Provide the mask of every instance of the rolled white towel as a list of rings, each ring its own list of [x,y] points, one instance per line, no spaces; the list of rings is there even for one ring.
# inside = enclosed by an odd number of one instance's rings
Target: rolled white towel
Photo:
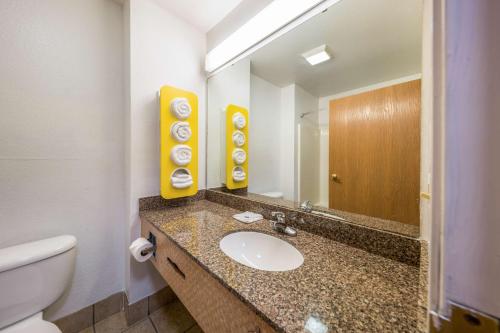
[[[185,122],[177,121],[172,124],[171,129],[171,136],[177,141],[182,143],[188,141],[191,136],[191,130],[188,122]]]
[[[246,120],[244,116],[241,112],[237,112],[233,114],[232,119],[233,123],[236,128],[241,130],[242,129],[246,126]]]
[[[246,178],[246,174],[241,166],[237,166],[233,168],[232,173],[232,177],[235,182],[241,182],[245,180]]]
[[[171,159],[173,163],[179,166],[185,166],[190,163],[192,156],[192,152],[191,147],[190,147],[186,145],[175,145],[172,150],[170,156]]]
[[[179,97],[172,100],[170,104],[170,110],[173,115],[177,118],[183,120],[188,118],[191,113],[191,107],[187,98],[185,98]]]
[[[179,168],[174,170],[171,176],[171,184],[174,188],[181,189],[187,188],[191,186],[193,184],[193,180],[191,175],[188,169],[183,168]]]
[[[232,158],[235,164],[243,164],[246,160],[246,153],[243,149],[239,148],[237,148],[233,150],[232,154]]]
[[[242,147],[245,143],[245,139],[246,141],[245,134],[241,131],[237,130],[233,133],[232,137],[233,143],[238,147]]]

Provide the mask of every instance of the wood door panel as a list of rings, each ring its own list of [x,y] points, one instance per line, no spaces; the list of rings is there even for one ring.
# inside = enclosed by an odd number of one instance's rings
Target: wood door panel
[[[330,175],[337,174],[340,180],[334,182],[330,177],[329,192],[329,204],[330,208],[417,225],[419,224],[420,162],[420,129],[421,87],[420,80],[416,80],[339,99],[330,101],[330,131],[329,142],[330,150],[329,163]]]

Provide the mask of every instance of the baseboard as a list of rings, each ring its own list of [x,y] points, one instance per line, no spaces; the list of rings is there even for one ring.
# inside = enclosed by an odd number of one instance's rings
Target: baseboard
[[[178,299],[171,289],[168,286],[152,295],[132,304],[129,303],[125,292],[120,292],[112,295],[91,305],[81,309],[69,315],[59,319],[54,322],[63,333],[77,333],[121,311],[124,311],[128,324],[130,325],[139,321],[147,317],[147,316],[161,307]]]

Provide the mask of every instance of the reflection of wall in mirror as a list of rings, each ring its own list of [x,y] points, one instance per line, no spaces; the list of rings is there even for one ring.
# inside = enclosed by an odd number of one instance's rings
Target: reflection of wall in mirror
[[[207,135],[208,144],[207,147],[207,188],[220,187],[225,181],[225,139],[224,123],[225,115],[224,111],[228,104],[235,104],[246,108],[250,108],[250,61],[245,59],[209,78],[208,83],[208,114],[207,121],[209,129]]]
[[[280,140],[281,130],[280,126],[281,120],[281,88],[278,87],[252,74],[250,83],[251,97],[249,118],[252,125],[249,129],[249,154],[251,157],[249,164],[249,184],[248,191],[253,193],[282,192],[280,181]]]
[[[284,199],[297,201],[309,199],[316,204],[320,201],[319,173],[320,161],[320,131],[318,125],[318,116],[316,112],[307,118],[301,119],[299,114],[317,110],[318,98],[306,91],[298,85],[294,84],[280,88],[255,75],[251,75],[251,102],[250,121],[253,125],[250,129],[250,153],[252,157],[249,167],[249,172],[252,176],[249,180],[249,191],[253,193],[279,192],[283,194]]]
[[[319,136],[311,134],[318,132],[317,120],[307,126],[307,137],[303,138],[308,156],[301,162],[299,158],[299,115],[304,112],[308,112],[317,108],[319,99],[295,84],[283,87],[278,87],[255,75],[251,75],[251,96],[250,121],[253,125],[250,129],[250,153],[252,157],[249,167],[249,172],[252,176],[249,180],[249,191],[253,193],[279,192],[283,194],[283,198],[289,200],[297,200],[301,197],[306,197],[316,203],[319,198],[318,173],[319,159]],[[305,192],[302,196],[299,193],[301,178]],[[304,174],[303,178],[299,172],[301,165]]]
[[[310,200],[315,205],[319,204],[320,200],[320,185],[319,181],[320,165],[320,130],[318,124],[318,115],[317,111],[318,103],[318,98],[309,93],[299,86],[295,84],[295,114],[297,121],[297,139],[296,143],[297,151],[297,190],[296,201]],[[300,118],[300,114],[309,113],[307,116]]]

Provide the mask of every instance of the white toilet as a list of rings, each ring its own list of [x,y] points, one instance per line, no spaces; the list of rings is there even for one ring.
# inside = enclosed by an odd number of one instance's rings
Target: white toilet
[[[57,300],[61,296],[68,284],[74,271],[77,242],[75,236],[65,235],[0,249],[0,333],[61,333],[56,325],[42,319],[42,311]]]

